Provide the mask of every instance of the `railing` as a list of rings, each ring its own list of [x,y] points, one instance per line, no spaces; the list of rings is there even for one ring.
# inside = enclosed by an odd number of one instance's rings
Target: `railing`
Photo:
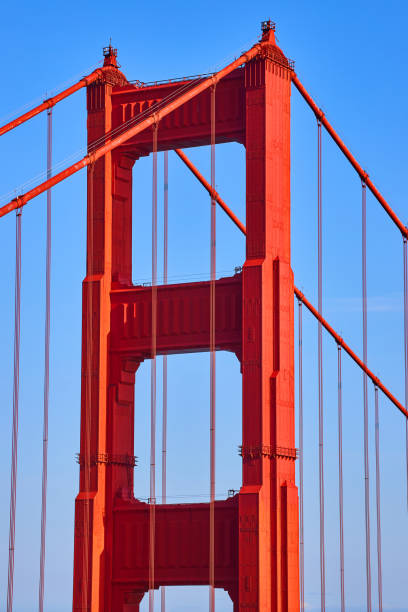
[[[211,72],[210,73],[206,73],[173,78],[161,80],[152,81],[148,82],[143,82],[139,80],[130,80],[129,83],[135,85],[139,88],[144,88],[158,86],[167,84],[180,83],[178,82],[197,80],[202,78],[206,78],[213,75],[215,73]]]

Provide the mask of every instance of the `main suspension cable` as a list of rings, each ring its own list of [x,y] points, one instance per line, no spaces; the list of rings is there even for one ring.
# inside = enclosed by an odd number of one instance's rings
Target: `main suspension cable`
[[[44,111],[49,109],[62,100],[68,97],[80,89],[95,81],[103,74],[104,68],[96,68],[101,65],[101,61],[87,69],[93,71],[87,76],[83,78],[83,72],[67,81],[54,88],[55,91],[60,88],[64,90],[46,99],[20,116],[16,117],[6,125],[0,125],[0,136],[15,128]],[[14,112],[0,118],[0,122],[16,114],[25,110],[38,102],[42,98],[38,98],[21,107]],[[79,76],[81,76],[80,80],[76,82]],[[67,86],[74,81],[74,84]]]
[[[320,570],[321,592],[321,611],[325,612],[325,533],[324,500],[324,455],[323,451],[324,435],[323,410],[323,372],[322,349],[322,326],[319,320],[318,325],[318,392],[319,414],[319,487],[320,509]],[[318,311],[321,316],[322,313],[322,132],[320,119],[317,123],[318,129]]]
[[[215,439],[216,401],[216,364],[215,341],[215,290],[216,268],[216,201],[214,197],[215,185],[215,96],[216,90],[214,85],[211,90],[211,183],[212,191],[210,203],[211,219],[210,254],[210,531],[209,554],[209,611],[214,612],[215,608]]]
[[[340,563],[340,580],[341,602],[341,612],[345,612],[345,587],[344,564],[344,532],[343,489],[343,425],[342,402],[342,359],[341,346],[337,344],[338,354],[338,446],[339,468],[339,541]]]
[[[408,237],[408,229],[401,221],[375,186],[369,177],[346,146],[328,121],[323,112],[316,104],[299,80],[295,73],[292,73],[292,82],[310,107],[318,120],[322,122],[328,133],[348,160],[359,176],[361,180],[365,182],[374,196],[400,231],[403,236]]]
[[[17,209],[16,214],[16,245],[15,290],[14,334],[14,362],[13,385],[13,411],[12,434],[11,474],[10,510],[9,533],[8,579],[7,598],[7,612],[12,612],[13,606],[14,578],[15,525],[16,513],[17,460],[18,458],[18,428],[19,406],[19,379],[20,357],[20,316],[21,292],[21,209]]]
[[[153,124],[153,173],[152,196],[152,300],[151,323],[151,339],[152,343],[151,350],[151,438],[150,461],[150,503],[149,510],[150,526],[149,549],[149,612],[154,612],[155,565],[155,509],[156,501],[155,497],[156,491],[156,380],[157,325],[157,138],[158,124]]]
[[[179,87],[161,100],[154,103],[148,108],[123,123],[100,136],[86,146],[79,149],[53,165],[52,168],[52,175],[65,166],[87,153],[94,152],[101,146],[113,138],[125,132],[131,127],[156,112],[199,82],[202,78],[202,76]],[[44,179],[46,172],[42,171],[18,186],[17,192],[21,192],[30,186]],[[11,191],[0,195],[0,203],[7,201],[16,192],[16,188]]]
[[[304,612],[305,608],[304,579],[304,509],[303,511],[304,491],[303,473],[304,465],[304,452],[303,435],[304,431],[303,422],[303,346],[302,319],[302,303],[299,299],[298,304],[298,373],[299,380],[298,383],[299,405],[299,530],[300,540],[299,544],[300,596],[300,611]]]
[[[378,586],[378,590],[379,612],[382,612],[383,608],[382,595],[382,549],[381,526],[381,502],[380,479],[380,450],[379,427],[379,416],[378,393],[378,387],[374,386],[375,398],[375,439],[376,461],[376,503],[377,525],[377,564]]]
[[[41,531],[40,560],[39,597],[39,612],[43,612],[44,606],[44,576],[46,544],[46,527],[47,493],[48,453],[48,422],[49,400],[49,365],[50,343],[50,293],[51,271],[51,188],[47,192],[46,247],[46,283],[45,300],[46,304],[45,313],[44,386],[43,429],[43,458],[42,481]],[[47,179],[51,177],[52,157],[52,108],[47,111]]]
[[[167,504],[167,354],[163,355],[163,370],[162,374],[163,378],[163,406],[162,439],[162,504]],[[168,151],[164,151],[164,188],[163,241],[163,284],[167,285],[168,277]],[[161,586],[161,612],[165,612],[166,606],[165,586]]]
[[[372,605],[371,598],[371,562],[370,539],[370,506],[369,483],[369,451],[368,428],[368,402],[367,375],[363,371],[363,390],[364,412],[364,471],[365,493],[365,526],[366,548],[366,584],[367,612],[371,612]],[[366,248],[366,185],[362,181],[362,301],[363,323],[363,359],[364,365],[367,365],[367,274],[366,265],[367,261]]]
[[[75,152],[69,155],[52,166],[52,174],[54,174],[60,169],[86,153],[94,152],[108,141],[115,137],[120,135],[149,116],[156,112],[182,94],[186,92],[204,78],[200,76],[186,83],[185,83],[160,100],[154,103],[140,113],[122,123],[91,142],[86,147],[82,147]],[[43,179],[46,174],[42,171],[18,186],[17,191],[23,191],[25,189]],[[9,199],[16,192],[16,188],[0,196],[0,203]]]

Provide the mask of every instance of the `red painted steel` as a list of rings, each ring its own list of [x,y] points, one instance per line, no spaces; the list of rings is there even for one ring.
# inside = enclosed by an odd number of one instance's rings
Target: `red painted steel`
[[[182,284],[170,284],[157,287],[157,315],[159,323],[156,340],[156,354],[172,354],[207,351],[209,347],[210,321],[210,285],[208,281]],[[132,355],[139,361],[151,358],[151,308],[152,292],[150,287],[139,286],[125,289],[113,289],[111,293],[112,315],[111,325],[117,331],[111,341],[111,351],[129,359]],[[216,350],[224,350],[234,352],[240,360],[241,352],[242,304],[242,274],[237,274],[233,277],[222,278],[216,281],[216,311],[215,315],[216,335]]]
[[[157,533],[161,535],[156,540],[156,580],[159,584],[167,586],[188,584],[207,585],[209,572],[209,547],[210,515],[208,502],[196,504],[179,504],[157,505],[156,510]],[[136,600],[142,597],[148,583],[148,566],[145,562],[148,556],[149,542],[149,505],[134,499],[125,497],[117,500],[113,515],[113,572],[112,577],[113,589],[112,610],[130,611],[137,609]],[[226,500],[215,502],[215,583],[217,588],[223,588],[231,594],[234,592],[236,576],[238,569],[238,536],[239,532],[238,513],[238,495]]]
[[[406,238],[408,232],[294,75],[290,63],[276,45],[273,31],[266,27],[261,42],[219,72],[205,79],[141,87],[130,84],[116,66],[116,56],[110,47],[103,67],[1,129],[0,135],[86,85],[88,98],[88,156],[0,209],[0,217],[16,209],[84,167],[88,167],[87,274],[83,286],[80,490],[76,500],[73,609],[103,612],[138,612],[141,599],[151,586],[212,583],[230,594],[235,610],[294,612],[299,610],[299,564],[298,497],[295,484],[293,291],[338,343],[345,350],[374,383],[407,418],[406,410],[321,316],[294,285],[290,262],[290,85],[292,80],[325,128]],[[152,337],[157,354],[215,350],[232,350],[240,361],[243,383],[242,488],[233,498],[214,502],[212,517],[209,504],[163,504],[154,509],[154,538],[149,537],[152,527],[152,507],[134,498],[134,379],[141,361],[152,358]],[[147,287],[132,285],[132,166],[143,155],[172,148],[246,236],[246,259],[242,273],[218,281]],[[206,145],[212,142],[240,142],[246,148],[247,230],[209,183],[178,148]],[[210,112],[210,88],[218,83],[215,113]],[[149,550],[153,544],[154,583],[149,576]],[[158,126],[157,145],[152,147],[151,126]],[[214,340],[212,336],[209,313],[213,308]]]
[[[378,201],[398,228],[404,237],[408,237],[408,229],[402,222],[373,183],[369,177],[346,146],[340,137],[326,118],[323,112],[316,104],[298,78],[296,74],[292,73],[292,81],[299,92],[313,111],[317,118],[323,125],[334,141],[359,175],[361,179],[367,186]]]
[[[158,150],[210,144],[210,86],[231,72],[229,77],[217,85],[215,117],[216,142],[234,140],[245,144],[247,159],[247,218],[246,261],[241,274],[215,281],[215,349],[235,351],[240,361],[243,381],[243,484],[235,498],[214,502],[214,586],[228,590],[236,610],[299,612],[298,499],[295,483],[293,275],[290,266],[290,111],[291,65],[275,44],[273,31],[267,30],[259,44],[218,74],[198,84],[79,163],[94,163],[88,173],[88,211],[88,215],[87,276],[84,281],[83,312],[80,491],[76,499],[73,610],[136,612],[149,586],[149,507],[133,498],[134,441],[134,376],[142,360],[151,358],[151,288],[131,285],[132,165],[141,156],[151,152],[151,124],[159,119]],[[157,505],[156,510],[155,585],[209,584],[209,504]],[[210,349],[210,282],[157,286],[157,354]],[[169,94],[162,91],[180,84],[144,88],[98,81],[88,87],[88,140],[90,144],[129,119],[127,111],[136,118],[149,105]],[[92,317],[87,314],[91,301]],[[90,575],[85,585],[83,575]]]
[[[159,150],[164,150],[195,146],[210,145],[210,91],[206,90],[165,117],[161,119],[158,146]],[[137,87],[130,85],[113,92],[114,107],[113,114],[113,128],[118,130],[128,122],[138,122],[143,113],[162,106],[166,101],[176,98],[182,92],[191,91],[194,85],[203,79],[182,80],[176,83],[167,83],[155,86]],[[237,68],[217,83],[216,132],[216,143],[235,141],[244,144],[245,134],[244,111],[244,69]],[[148,129],[122,146],[131,153],[136,149],[143,155],[151,153],[151,140]],[[185,124],[186,116],[190,116],[188,129]]]
[[[301,304],[305,305],[338,343],[339,361],[342,347],[375,384],[377,443],[378,439],[378,387],[407,418],[408,412],[366,366],[366,347],[362,362],[322,317],[320,295],[318,312],[294,286],[290,262],[290,86],[292,80],[329,133],[407,240],[408,232],[338,136],[293,73],[291,65],[275,43],[273,30],[264,28],[261,42],[221,71],[205,79],[141,87],[130,84],[118,70],[113,49],[106,54],[104,67],[2,128],[1,135],[86,85],[88,98],[88,156],[0,209],[0,217],[21,206],[82,168],[88,166],[87,274],[83,286],[80,490],[76,500],[73,609],[97,612],[136,612],[149,587],[190,584],[211,584],[228,592],[237,610],[294,612],[299,610],[299,503],[295,484],[293,291]],[[134,498],[134,381],[140,362],[160,354],[211,350],[232,350],[240,361],[243,383],[242,487],[235,497],[206,504],[162,504],[155,508]],[[211,282],[156,286],[149,287],[132,285],[132,166],[142,156],[172,148],[246,236],[246,260],[241,274]],[[247,208],[247,230],[215,191],[213,163],[211,186],[179,148],[231,141],[240,142],[246,148]],[[216,106],[210,111],[210,89],[217,84]],[[151,127],[158,129],[153,147]],[[377,444],[377,479],[379,492]]]

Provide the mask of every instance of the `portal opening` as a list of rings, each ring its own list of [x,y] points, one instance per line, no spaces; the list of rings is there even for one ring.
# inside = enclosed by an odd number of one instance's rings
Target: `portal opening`
[[[168,151],[168,284],[209,280],[210,270],[210,218],[211,200],[207,191],[173,151]],[[132,282],[137,285],[151,282],[152,258],[152,155],[139,158],[133,166],[132,209]],[[236,142],[216,145],[216,189],[226,203],[244,224],[246,192],[245,148]],[[216,217],[217,251],[216,262],[217,278],[234,275],[235,268],[243,265],[245,258],[245,237],[221,208],[217,206]],[[163,283],[163,205],[164,169],[163,152],[158,152],[158,213],[157,230],[158,252],[158,285]],[[186,149],[185,153],[206,179],[210,182],[210,146]]]
[[[167,482],[167,504],[209,502],[210,484],[210,462],[209,431],[210,419],[209,402],[210,358],[209,353],[192,353],[168,356]],[[238,449],[242,442],[242,384],[239,361],[233,353],[218,351],[216,355],[217,367],[216,416],[216,499],[224,499],[240,488],[242,480],[242,464]],[[134,496],[146,502],[149,498],[150,432],[150,360],[143,362],[136,373],[135,388],[135,443],[134,454],[139,458],[135,474]],[[163,359],[160,355],[157,359],[157,419],[156,452],[156,501],[161,504],[162,418],[162,365]]]

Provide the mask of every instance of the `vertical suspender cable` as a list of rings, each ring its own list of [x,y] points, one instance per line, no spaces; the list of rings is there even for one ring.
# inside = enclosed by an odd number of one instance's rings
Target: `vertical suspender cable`
[[[156,501],[155,497],[156,491],[155,481],[156,475],[156,360],[157,338],[157,131],[158,127],[156,123],[153,127],[153,174],[152,197],[152,303],[151,322],[152,326],[151,331],[152,335],[151,362],[151,438],[150,461],[150,499],[149,516],[150,520],[149,557],[149,612],[154,612],[155,557],[155,509]]]
[[[15,283],[15,308],[14,331],[14,363],[13,386],[13,412],[12,435],[11,476],[10,511],[9,538],[8,577],[7,602],[7,612],[12,612],[13,604],[14,572],[15,527],[16,507],[17,460],[18,440],[18,422],[19,400],[19,377],[20,355],[20,313],[21,291],[21,209],[17,209],[16,214],[16,260]]]
[[[408,274],[407,251],[407,240],[404,236],[403,243],[403,259],[404,289],[404,355],[405,377],[405,408],[408,408]],[[408,509],[408,419],[406,419],[406,476],[407,480],[406,484],[407,506]]]
[[[162,503],[167,504],[167,355],[163,355],[163,411],[162,434]],[[167,284],[168,280],[168,151],[164,151],[164,227],[163,232],[164,236],[163,247],[163,284]],[[166,605],[165,602],[165,587],[161,586],[161,612],[165,612]]]
[[[43,422],[43,456],[42,489],[41,527],[40,562],[39,595],[39,612],[43,612],[44,606],[44,576],[45,562],[46,530],[47,490],[48,452],[48,419],[49,397],[49,363],[50,341],[50,297],[51,253],[51,190],[49,189],[47,193],[46,250],[46,288],[45,331],[44,372],[44,399]],[[51,178],[52,156],[52,107],[47,112],[47,179]]]
[[[366,542],[366,568],[367,612],[371,612],[371,564],[370,541],[370,508],[369,485],[369,451],[368,428],[368,409],[367,376],[364,371],[363,376],[364,419],[364,468],[365,490],[365,520]],[[365,366],[367,363],[367,289],[366,252],[366,185],[362,181],[362,295],[363,317],[363,359]]]
[[[338,344],[338,429],[338,445],[339,467],[339,539],[340,561],[340,579],[341,601],[341,612],[345,612],[345,591],[344,568],[344,523],[343,500],[343,426],[342,403],[342,375],[341,346]]]
[[[215,343],[215,289],[216,267],[216,201],[214,196],[215,190],[215,84],[211,90],[211,186],[212,190],[211,197],[211,226],[210,249],[210,526],[209,559],[209,611],[214,612],[215,608],[215,430],[216,408],[216,366]]]
[[[325,535],[324,512],[324,477],[323,430],[323,376],[322,353],[322,326],[320,322],[318,324],[318,383],[319,413],[319,486],[320,508],[320,567],[321,589],[321,611],[325,612]],[[319,314],[322,314],[322,136],[321,123],[318,119],[318,222],[318,308]]]
[[[304,612],[305,607],[304,586],[304,521],[303,502],[304,492],[303,477],[304,459],[303,430],[303,357],[302,359],[303,347],[302,320],[302,303],[299,299],[298,306],[298,335],[299,339],[298,354],[298,361],[299,379],[298,383],[299,403],[299,510],[300,560],[300,611]]]
[[[378,590],[379,612],[382,612],[383,608],[382,599],[382,555],[381,532],[381,502],[380,479],[380,464],[379,431],[379,417],[378,394],[378,387],[375,385],[375,439],[376,461],[376,503],[377,525],[377,560],[378,582]]]
[[[90,504],[91,476],[91,439],[92,405],[93,394],[92,389],[92,366],[94,357],[93,348],[93,286],[94,262],[94,194],[95,166],[92,162],[89,167],[88,177],[87,244],[87,268],[86,272],[87,282],[86,343],[86,398],[84,456],[84,480],[83,487],[85,494],[83,513],[84,517],[83,555],[82,566],[82,606],[84,610],[89,609],[91,604],[89,587],[90,569],[89,549],[90,527],[90,515],[91,511]]]

